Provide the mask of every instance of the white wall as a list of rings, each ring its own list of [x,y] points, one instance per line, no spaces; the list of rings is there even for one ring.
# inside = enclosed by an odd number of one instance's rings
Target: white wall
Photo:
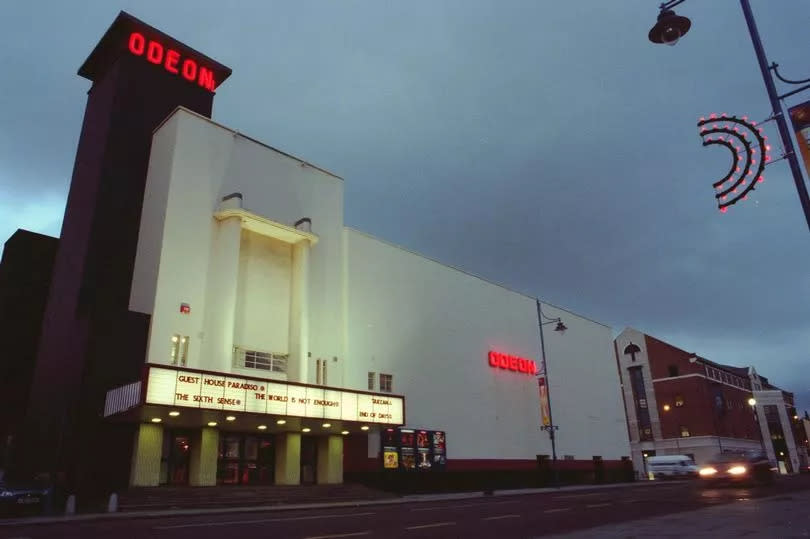
[[[580,459],[599,455],[606,459],[615,459],[630,455],[627,427],[616,362],[611,328],[551,305],[543,304],[543,313],[550,318],[560,317],[568,328],[564,334],[554,331],[555,324],[544,326],[546,358],[550,384],[550,396],[553,420],[560,428],[557,435],[557,455],[571,454]]]
[[[284,354],[289,353],[289,318],[291,267],[291,245],[249,231],[243,230],[241,241],[234,341],[235,345],[257,350]]]
[[[309,383],[315,382],[315,360],[328,359],[330,385],[366,390],[368,371],[394,374],[394,393],[405,394],[408,425],[446,430],[451,459],[534,459],[537,454],[551,454],[549,437],[540,431],[538,383],[535,376],[489,367],[488,352],[492,350],[540,362],[540,343],[535,300],[343,227],[343,181],[181,108],[158,129],[154,137],[131,300],[132,307],[152,315],[147,362],[168,363],[171,335],[178,332],[191,337],[189,368],[232,371],[226,352],[228,343],[277,352],[287,352],[291,263],[289,246],[242,231],[230,220],[218,222],[212,217],[223,195],[241,191],[244,209],[277,222],[291,224],[303,217],[312,218],[312,231],[319,237],[309,256]],[[569,330],[564,336],[545,326],[552,411],[558,430],[557,456],[572,455],[577,459],[616,459],[629,453],[610,328],[546,304],[546,315],[562,317]],[[233,298],[234,317],[221,316],[224,298]],[[190,303],[191,315],[180,314],[180,303]]]
[[[176,138],[178,121],[176,117],[171,117],[154,136],[149,163],[138,238],[137,254],[134,266],[129,309],[136,312],[149,314],[153,313],[164,228],[174,146]]]
[[[534,459],[537,454],[552,454],[548,436],[540,431],[539,397],[536,377],[489,367],[487,353],[493,350],[534,360],[539,364],[540,347],[535,300],[390,245],[347,228],[348,359],[347,386],[365,390],[369,371],[394,374],[394,392],[405,395],[408,426],[447,430],[449,458],[461,459]],[[629,453],[609,328],[546,306],[548,316],[562,315],[571,331],[564,336],[547,335],[547,355],[551,378],[551,395],[554,420],[561,426],[558,436],[558,457],[568,453],[580,459],[600,455],[605,459],[616,459]]]
[[[343,239],[343,185],[342,180],[273,149],[251,140],[184,109],[178,109],[155,133],[146,190],[131,301],[132,309],[152,315],[147,362],[168,363],[171,334],[180,333],[191,337],[188,367],[222,371],[223,358],[212,355],[211,336],[207,336],[206,312],[220,307],[206,301],[215,297],[220,282],[209,282],[208,274],[223,264],[221,253],[214,248],[218,234],[224,225],[215,221],[213,215],[222,197],[234,192],[242,192],[244,209],[272,220],[291,225],[304,216],[312,219],[312,230],[320,239],[311,252],[310,283],[310,382],[314,382],[316,358],[338,356],[339,362],[330,362],[330,370],[340,371],[343,360]],[[252,298],[278,295],[280,302],[289,289],[288,284],[264,281],[257,276],[264,269],[269,269],[271,275],[281,278],[286,264],[279,248],[249,240],[239,248],[246,247],[251,253],[266,252],[253,260],[239,264],[243,279],[237,292],[237,315],[243,323],[258,307]],[[279,327],[265,334],[264,319],[256,319],[229,337],[240,345],[282,352],[271,341],[281,340]],[[278,304],[268,307],[271,317],[289,318],[288,301],[282,309]],[[180,303],[190,303],[191,315],[180,315]],[[214,324],[214,331],[233,332],[233,328],[219,328]],[[163,227],[155,216],[164,216]]]

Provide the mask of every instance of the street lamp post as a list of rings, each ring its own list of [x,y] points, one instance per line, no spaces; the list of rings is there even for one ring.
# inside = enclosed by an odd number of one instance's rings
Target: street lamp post
[[[756,406],[756,399],[752,397],[748,399],[748,403],[752,408],[756,426],[759,432],[760,439],[762,451],[767,455],[767,450],[765,446],[765,442],[764,438],[762,434],[762,427],[759,421],[758,414]]]
[[[563,333],[568,329],[559,317],[555,318],[548,317],[543,313],[539,299],[536,299],[541,348],[541,371],[537,373],[538,379],[543,379],[546,387],[545,399],[547,404],[548,425],[546,425],[541,416],[541,423],[540,430],[548,432],[552,450],[552,469],[554,485],[558,486],[557,454],[556,453],[556,431],[560,428],[553,421],[550,398],[550,388],[544,341],[543,326],[550,324],[556,324],[554,331]],[[541,399],[541,411],[544,404]]]
[[[781,106],[780,99],[787,97],[810,87],[805,86],[789,93],[779,96],[771,73],[771,68],[775,71],[778,65],[774,64],[769,67],[750,5],[749,0],[740,0],[740,2],[771,105],[773,118],[776,122],[790,168],[807,224],[810,230],[810,196],[806,187],[787,122]],[[691,23],[688,18],[676,15],[672,9],[686,0],[671,0],[660,5],[660,11],[657,22],[650,31],[648,37],[651,42],[673,45],[690,29]],[[801,84],[809,81],[788,81],[777,74],[781,81],[792,84]]]

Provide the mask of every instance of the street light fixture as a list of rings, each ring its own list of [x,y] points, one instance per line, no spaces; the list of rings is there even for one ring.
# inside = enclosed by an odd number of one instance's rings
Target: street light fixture
[[[654,43],[674,46],[680,38],[687,33],[691,26],[691,22],[688,18],[676,15],[674,11],[662,8],[658,16],[657,22],[649,32],[648,39]]]
[[[762,435],[762,428],[759,422],[758,414],[756,406],[757,402],[755,398],[750,397],[747,402],[752,408],[757,429],[759,429],[760,439],[762,452],[767,455],[767,451],[765,445],[764,437]]]
[[[805,84],[810,80],[795,81],[786,79],[779,75],[776,63],[768,65],[749,0],[740,0],[740,2],[772,108],[772,117],[775,121],[784,147],[784,158],[788,160],[796,188],[807,224],[810,230],[810,197],[805,183],[786,119],[782,109],[780,100],[810,88],[807,84],[797,89],[779,96],[771,73],[771,69],[782,82],[789,84]],[[676,15],[672,9],[686,0],[671,0],[661,4],[657,22],[647,36],[652,43],[673,45],[691,28],[691,21],[687,18]]]
[[[542,311],[540,300],[536,299],[541,347],[541,371],[537,372],[538,380],[544,382],[546,389],[545,397],[547,408],[548,424],[543,423],[540,427],[540,431],[548,431],[552,449],[552,468],[554,485],[558,486],[558,478],[556,446],[555,440],[556,436],[555,432],[560,428],[553,423],[551,408],[550,388],[544,341],[543,326],[551,324],[555,324],[554,331],[563,334],[568,329],[559,317],[554,318],[546,316]],[[541,401],[541,410],[543,405]]]

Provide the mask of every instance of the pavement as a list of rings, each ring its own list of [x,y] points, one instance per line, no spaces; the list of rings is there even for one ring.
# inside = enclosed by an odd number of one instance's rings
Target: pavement
[[[543,537],[549,538],[590,539],[620,538],[625,539],[648,538],[670,538],[735,537],[755,539],[762,538],[810,538],[810,492],[804,492],[759,499],[744,498],[730,504],[687,512],[591,528],[587,530]]]

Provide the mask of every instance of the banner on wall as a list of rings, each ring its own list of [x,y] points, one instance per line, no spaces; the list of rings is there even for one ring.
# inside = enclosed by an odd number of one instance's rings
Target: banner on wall
[[[805,172],[810,178],[810,101],[789,108],[789,114],[797,141],[799,156],[801,157],[805,167]]]
[[[542,426],[551,426],[550,408],[548,394],[548,388],[545,377],[541,377],[538,379],[539,389],[541,420]]]

